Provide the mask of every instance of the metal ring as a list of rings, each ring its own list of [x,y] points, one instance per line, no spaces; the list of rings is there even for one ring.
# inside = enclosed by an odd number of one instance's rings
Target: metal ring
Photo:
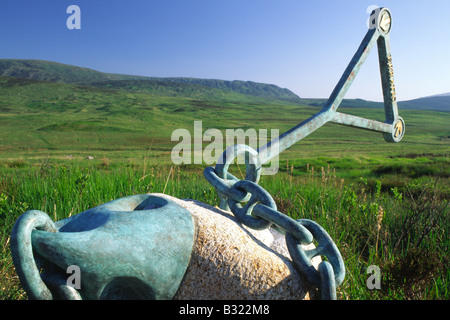
[[[288,233],[295,237],[302,245],[306,245],[312,242],[314,238],[310,231],[301,224],[287,215],[280,212],[275,209],[269,207],[262,204],[257,204],[253,210],[253,214],[256,216],[272,222],[281,229],[280,231],[285,234]]]
[[[240,202],[248,201],[250,199],[250,195],[238,189],[231,188],[239,180],[228,172],[227,177],[229,179],[223,179],[219,177],[213,167],[207,167],[204,171],[204,175],[206,179],[217,191],[221,195],[234,200]]]
[[[227,148],[218,160],[216,165],[215,170],[218,176],[224,180],[227,175],[229,166],[233,161],[237,157],[242,154],[245,154],[246,171],[246,175],[245,180],[252,181],[256,183],[259,181],[261,169],[261,165],[258,158],[258,152],[252,148],[246,145],[238,144]]]
[[[276,205],[273,199],[268,192],[255,183],[247,180],[242,180],[233,184],[233,189],[241,190],[247,192],[251,194],[251,198],[244,207],[239,203],[233,200],[229,199],[227,201],[229,206],[231,210],[238,220],[238,221],[251,228],[257,230],[262,230],[267,228],[271,226],[272,222],[267,220],[263,218],[252,216],[251,214],[255,205],[259,202],[267,206],[276,210]]]
[[[392,127],[392,132],[383,134],[384,138],[387,142],[394,142],[396,143],[401,141],[404,135],[405,131],[405,123],[401,116],[399,117],[393,122]]]
[[[376,17],[376,26],[381,35],[385,37],[388,36],[391,30],[392,26],[392,16],[388,8],[380,8],[377,16]]]
[[[257,183],[259,180],[261,172],[261,166],[257,151],[246,145],[238,144],[227,148],[220,157],[217,162],[214,170],[216,175],[220,178],[226,180],[231,176],[233,180],[239,180],[228,172],[229,165],[231,164],[236,157],[244,153],[245,154],[246,172],[246,180],[252,181]],[[230,211],[227,198],[230,198],[235,201],[244,201],[238,199],[238,194],[232,197],[228,197],[226,193],[234,191],[229,191],[231,185],[226,183],[221,183],[220,188],[223,190],[218,192],[220,203],[219,207],[224,210]],[[249,201],[250,195],[247,194],[245,201]],[[204,172],[207,175],[211,172]],[[224,186],[227,185],[228,189]]]
[[[320,291],[322,300],[337,300],[336,291],[336,283],[332,265],[328,261],[324,261],[319,264],[318,269],[320,276],[321,284]]]
[[[319,273],[314,267],[310,260],[316,256],[322,255],[326,257],[333,268],[335,281],[335,286],[338,287],[343,282],[345,275],[345,266],[341,254],[333,241],[327,232],[318,224],[312,220],[304,219],[299,219],[298,221],[311,232],[318,244],[316,248],[309,250],[304,250],[297,239],[288,233],[286,235],[286,242],[288,250],[297,269],[302,274],[313,284],[317,287],[321,287],[321,281]]]
[[[54,297],[51,292],[42,280],[33,255],[32,240],[32,234],[33,230],[40,230],[50,232],[57,232],[56,226],[47,214],[41,211],[35,210],[31,210],[22,214],[16,222],[12,230],[11,237],[11,251],[13,262],[20,280],[30,300],[31,299],[50,300]]]

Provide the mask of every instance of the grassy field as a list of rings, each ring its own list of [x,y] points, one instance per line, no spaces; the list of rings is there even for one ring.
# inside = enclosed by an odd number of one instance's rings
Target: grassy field
[[[344,259],[347,273],[344,283],[338,289],[338,299],[449,299],[448,248],[448,233],[449,223],[447,207],[448,183],[427,173],[422,179],[415,179],[415,174],[395,173],[396,187],[392,186],[393,177],[382,178],[375,172],[365,178],[342,178],[348,175],[345,169],[330,167],[296,166],[287,161],[286,169],[273,176],[264,176],[260,183],[274,197],[279,210],[295,218],[309,218],[321,224],[335,241]],[[9,252],[9,237],[12,226],[19,215],[27,210],[36,209],[46,212],[56,221],[106,202],[123,196],[153,192],[169,194],[176,197],[194,199],[213,205],[218,205],[218,199],[215,191],[201,175],[201,169],[177,166],[148,166],[145,161],[139,163],[116,163],[105,158],[99,163],[87,163],[74,160],[70,163],[56,163],[44,161],[40,165],[24,163],[2,167],[0,184],[1,246],[1,299],[22,299],[26,297],[15,275]],[[366,268],[371,265],[378,265],[382,271],[382,290],[368,290]],[[410,183],[403,184],[405,179],[411,179]]]
[[[62,84],[0,77],[0,299],[26,299],[10,259],[9,238],[12,227],[19,215],[30,209],[42,210],[56,221],[100,204],[123,196],[152,192],[163,192],[179,198],[196,199],[212,205],[219,205],[216,192],[201,175],[206,165],[173,165],[169,154],[176,143],[170,140],[173,129],[184,128],[192,133],[194,120],[203,120],[203,131],[209,128],[226,129],[277,129],[281,133],[318,112],[317,108],[248,96],[231,92],[200,93],[159,95],[135,87],[127,90]],[[295,218],[308,218],[318,222],[328,231],[340,250],[345,262],[347,274],[343,284],[338,289],[338,299],[449,299],[450,280],[448,246],[449,216],[448,212],[449,184],[449,113],[411,110],[399,110],[406,123],[405,138],[398,144],[385,143],[381,134],[332,124],[326,125],[282,154],[278,175],[262,177],[260,183],[274,198],[280,211]],[[381,290],[368,290],[366,269],[371,265],[379,266],[382,273]],[[383,121],[384,110],[349,108],[340,111]],[[244,169],[233,165],[233,171],[238,176]]]

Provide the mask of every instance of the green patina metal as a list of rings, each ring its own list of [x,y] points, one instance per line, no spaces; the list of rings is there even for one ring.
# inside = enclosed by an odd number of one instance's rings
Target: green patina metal
[[[16,271],[30,299],[171,299],[177,291],[187,269],[194,244],[196,231],[195,222],[188,211],[171,201],[154,195],[136,195],[115,200],[54,223],[45,213],[37,210],[28,211],[21,215],[14,226],[11,237],[11,252]],[[221,199],[220,208],[232,211],[243,224],[256,229],[275,227],[286,235],[286,242],[295,266],[306,279],[319,288],[324,299],[336,299],[336,288],[345,278],[345,267],[338,249],[326,231],[313,221],[304,219],[294,220],[277,211],[275,202],[267,191],[257,185],[262,165],[283,151],[329,122],[357,127],[382,133],[387,142],[399,142],[404,135],[405,125],[403,120],[398,114],[389,41],[392,19],[390,11],[385,8],[379,8],[372,13],[371,18],[374,22],[322,110],[257,150],[241,145],[228,148],[218,160],[215,168],[209,167],[204,170],[205,178],[216,188]],[[366,58],[375,44],[377,44],[385,111],[385,122],[381,122],[336,112]],[[228,172],[228,167],[239,154],[245,154],[247,166],[246,181],[240,181]],[[80,289],[67,283],[67,269],[76,265],[82,272]],[[327,261],[322,262],[317,271],[311,264],[311,258],[319,255],[327,257]],[[310,244],[315,239],[318,244],[316,249],[305,251],[300,244]],[[244,207],[240,202],[248,202]]]
[[[185,209],[171,201],[154,195],[136,195],[109,202],[55,223],[43,212],[34,210],[24,213],[15,224],[11,238],[11,248],[14,265],[28,295],[32,299],[134,299],[138,298],[153,299],[171,299],[178,289],[189,263],[195,236],[195,225],[191,214]],[[79,291],[67,284],[67,268],[72,265],[78,266],[81,271],[81,285]],[[43,273],[38,272],[42,266]]]
[[[372,28],[369,29],[364,38],[322,110],[317,114],[295,126],[264,146],[258,149],[259,161],[262,164],[266,163],[283,151],[329,122],[350,126],[383,133],[384,139],[388,142],[399,142],[403,137],[405,130],[405,125],[403,120],[398,114],[398,109],[395,90],[392,61],[389,38],[389,34],[392,26],[392,17],[390,11],[386,8],[380,8],[373,11],[371,15],[371,19],[375,20]],[[338,112],[337,110],[358,73],[361,67],[370,53],[375,44],[377,45],[385,113],[385,122],[376,121]]]
[[[371,26],[322,110],[284,133],[257,150],[244,145],[237,145],[227,148],[218,160],[215,168],[209,167],[204,170],[204,176],[216,189],[220,198],[220,208],[231,211],[241,223],[255,229],[274,227],[285,233],[287,246],[295,267],[306,279],[320,290],[323,299],[336,299],[336,287],[341,284],[345,276],[345,266],[339,251],[331,238],[323,228],[311,221],[303,219],[295,220],[286,217],[276,210],[276,206],[272,198],[264,189],[257,185],[260,176],[261,166],[294,144],[329,122],[350,126],[383,133],[384,139],[388,142],[399,142],[404,135],[405,127],[403,119],[399,117],[395,91],[392,61],[389,42],[389,35],[392,25],[391,12],[386,8],[377,8],[370,16]],[[377,45],[385,112],[385,123],[338,112],[337,110],[361,67],[375,44]],[[247,170],[245,181],[241,181],[228,172],[228,168],[237,156],[242,154],[245,156]],[[319,264],[318,271],[312,266],[311,259],[316,256],[325,256],[328,260]],[[313,239],[318,242],[318,248],[305,252],[300,245],[312,243]],[[247,202],[244,208],[240,202]]]

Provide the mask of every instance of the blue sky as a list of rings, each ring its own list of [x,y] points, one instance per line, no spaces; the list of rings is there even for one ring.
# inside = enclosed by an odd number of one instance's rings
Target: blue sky
[[[450,92],[450,0],[421,1],[417,0],[369,0],[312,1],[290,0],[36,0],[31,1],[3,0],[0,4],[0,58],[35,59],[49,60],[109,72],[149,76],[210,78],[229,80],[248,80],[274,84],[289,89],[304,98],[328,98],[367,31],[367,9],[371,4],[387,7],[392,11],[393,25],[390,37],[397,95],[400,101],[436,94]],[[382,97],[376,50],[372,50],[346,97],[380,101]],[[81,30],[68,30],[66,8],[71,5],[78,5],[81,10]]]

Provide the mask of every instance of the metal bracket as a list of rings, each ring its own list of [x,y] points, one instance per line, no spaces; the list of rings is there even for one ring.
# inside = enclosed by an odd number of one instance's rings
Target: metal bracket
[[[389,41],[389,34],[391,30],[392,20],[390,11],[385,8],[378,8],[372,12],[371,17],[372,24],[359,47],[325,105],[320,112],[289,130],[256,151],[245,145],[237,145],[227,148],[217,162],[215,168],[209,167],[205,169],[204,176],[217,190],[221,201],[219,207],[224,210],[231,210],[240,222],[254,229],[264,229],[269,227],[273,224],[286,231],[286,241],[288,249],[297,269],[321,290],[323,299],[336,299],[336,286],[343,281],[345,274],[345,266],[339,251],[330,237],[321,227],[314,222],[304,219],[298,220],[299,225],[286,216],[277,211],[275,203],[269,194],[257,184],[259,179],[261,166],[280,153],[319,128],[328,122],[351,126],[383,133],[385,140],[389,142],[399,142],[404,134],[404,121],[398,114]],[[384,123],[338,112],[337,110],[363,63],[366,59],[375,43],[377,44],[386,118]],[[241,181],[228,172],[228,167],[239,154],[244,154],[247,170],[245,180]],[[324,254],[331,262],[325,261],[319,265],[319,273],[311,266],[310,258]],[[311,243],[314,239],[319,242],[318,248],[305,252],[300,246],[301,242]],[[240,202],[248,202],[243,208]]]
[[[267,163],[271,159],[300,140],[304,138],[328,122],[351,126],[373,131],[382,132],[385,140],[388,142],[399,142],[403,137],[405,130],[405,123],[398,113],[394,81],[392,60],[389,39],[389,35],[392,25],[392,16],[390,12],[387,8],[378,8],[372,12],[370,19],[373,22],[358,49],[343,74],[322,110],[318,113],[282,134],[278,138],[271,141],[258,149],[258,156],[261,164]],[[385,123],[338,112],[337,110],[365,60],[375,44],[377,44],[385,112]]]

